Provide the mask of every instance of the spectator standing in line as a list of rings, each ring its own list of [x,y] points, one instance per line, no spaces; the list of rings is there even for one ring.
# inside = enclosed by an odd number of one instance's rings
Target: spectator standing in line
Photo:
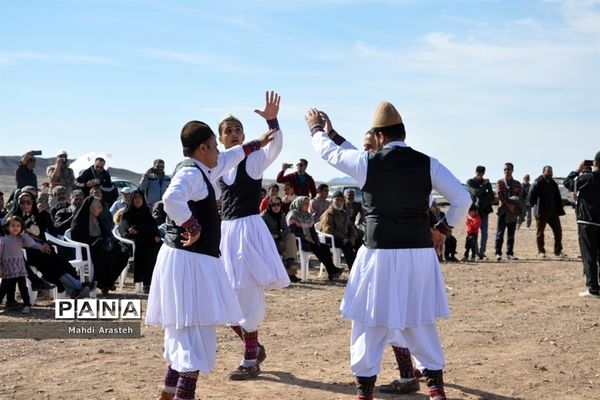
[[[158,201],[160,201],[163,195],[171,182],[171,178],[165,174],[165,162],[161,159],[157,159],[153,161],[153,166],[145,172],[140,181],[139,190],[143,191],[145,196],[146,202],[150,208]]]
[[[523,190],[522,198],[524,203],[525,209],[524,213],[519,216],[517,223],[517,229],[520,229],[521,225],[525,222],[527,228],[530,228],[532,220],[532,215],[531,211],[532,209],[532,205],[529,198],[531,186],[530,181],[530,175],[526,174],[523,178],[522,186]]]
[[[318,222],[323,214],[330,206],[331,202],[327,200],[328,195],[329,191],[329,186],[326,184],[320,184],[317,189],[317,193],[316,197],[310,200],[309,211],[313,217],[314,223]]]
[[[38,186],[37,181],[37,177],[34,171],[36,164],[36,159],[33,153],[35,152],[32,149],[23,155],[17,167],[16,172],[16,185],[18,190],[26,186],[32,186],[37,190]]]
[[[63,186],[65,190],[65,196],[68,198],[75,185],[75,178],[73,170],[68,167],[68,153],[64,149],[57,153],[55,165],[49,165],[46,170],[46,174],[50,184],[51,192],[57,186]]]
[[[479,245],[478,254],[479,260],[487,260],[486,251],[488,236],[488,225],[489,215],[493,210],[492,205],[495,199],[493,189],[488,179],[484,177],[486,169],[484,166],[476,166],[475,177],[466,181],[467,189],[471,195],[473,201],[478,210],[481,222],[480,226],[481,236],[481,240]]]
[[[467,235],[465,243],[465,251],[463,259],[461,261],[465,262],[469,261],[476,261],[476,257],[478,253],[477,246],[478,238],[478,234],[481,222],[481,219],[478,213],[477,207],[475,205],[471,205],[469,209],[465,223],[466,225],[466,231]],[[471,255],[469,259],[469,251],[471,251]]]
[[[554,254],[557,258],[566,256],[562,252],[562,229],[559,217],[565,215],[559,188],[557,183],[553,179],[553,170],[551,166],[544,166],[542,174],[535,180],[530,193],[529,199],[534,208],[536,224],[536,240],[538,251],[538,255],[541,259],[546,257],[544,242],[544,232],[546,225],[550,226],[554,235]]]
[[[576,214],[578,229],[580,250],[583,264],[587,290],[578,294],[582,297],[588,297],[600,299],[600,287],[599,283],[600,261],[600,150],[595,156],[591,166],[585,160],[580,163],[576,171],[570,173],[564,182],[565,187],[576,194]]]
[[[306,159],[299,159],[299,162],[296,164],[297,170],[296,172],[284,175],[286,169],[290,168],[291,164],[282,163],[282,168],[277,177],[277,183],[285,183],[287,182],[291,184],[294,190],[294,194],[298,196],[309,196],[313,198],[317,195],[317,191],[314,180],[310,175],[306,173],[306,170],[308,162]]]
[[[502,247],[504,239],[504,234],[507,230],[507,259],[510,261],[518,259],[514,255],[514,245],[516,226],[518,216],[523,212],[522,193],[522,187],[519,181],[515,180],[512,175],[514,168],[512,163],[507,162],[504,166],[504,178],[497,182],[497,187],[500,204],[497,212],[498,216],[495,247],[496,259],[498,262],[502,260]]]
[[[259,207],[259,212],[262,212],[261,213],[266,210],[270,202],[270,199],[279,196],[279,185],[275,183],[274,183],[269,186],[268,196],[266,196],[262,199],[260,204]]]

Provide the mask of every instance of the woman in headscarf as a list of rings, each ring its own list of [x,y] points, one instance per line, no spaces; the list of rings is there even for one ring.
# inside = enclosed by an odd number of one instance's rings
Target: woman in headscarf
[[[102,218],[100,218],[103,210],[103,204],[101,200],[92,196],[86,198],[73,219],[71,227],[71,238],[76,241],[90,244],[91,256],[94,267],[94,279],[105,297],[111,290],[115,290],[114,283],[128,262],[128,253],[122,251],[121,247],[112,234],[110,228]]]
[[[131,201],[125,210],[119,223],[119,229],[121,236],[135,241],[134,268],[134,280],[138,294],[141,290],[141,286],[143,283],[143,293],[149,293],[153,270],[155,265],[158,251],[162,242],[158,230],[157,226],[153,219],[146,201],[144,194],[141,190],[136,190],[131,195]]]
[[[288,274],[290,281],[295,283],[301,280],[297,277],[296,258],[297,251],[296,236],[291,233],[286,221],[285,216],[281,209],[282,203],[282,199],[278,196],[274,196],[269,199],[266,210],[260,214],[266,224],[275,242],[279,253],[283,255],[284,265]]]
[[[33,194],[28,191],[21,191],[16,194],[17,201],[14,203],[14,207],[7,217],[13,215],[19,216],[24,222],[25,231],[40,245],[40,249],[32,248],[26,248],[27,264],[34,266],[41,272],[44,279],[56,285],[59,292],[66,291],[71,298],[81,298],[89,296],[90,287],[78,281],[76,271],[68,261],[55,252],[52,246],[50,246],[46,240],[45,233],[51,234],[55,233],[51,218],[47,211],[39,212]]]
[[[314,222],[312,216],[309,212],[309,199],[305,196],[299,196],[290,204],[290,210],[286,217],[289,228],[296,236],[301,238],[301,246],[303,251],[313,252],[320,262],[324,264],[328,273],[328,278],[330,281],[339,277],[343,270],[334,265],[331,253],[329,248],[326,244],[320,243],[317,232],[314,227]]]

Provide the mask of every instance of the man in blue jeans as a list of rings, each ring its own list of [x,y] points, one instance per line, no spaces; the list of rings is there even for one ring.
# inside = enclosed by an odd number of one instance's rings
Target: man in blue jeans
[[[507,229],[507,259],[510,261],[518,259],[514,255],[514,243],[516,227],[518,217],[522,212],[524,206],[522,202],[522,187],[520,182],[514,179],[512,175],[514,168],[513,164],[507,162],[504,166],[504,178],[497,181],[497,188],[500,205],[497,212],[498,216],[495,247],[496,259],[498,262],[502,260],[502,247],[504,239],[504,233]]]
[[[488,220],[489,214],[493,211],[492,204],[495,199],[493,189],[488,179],[483,177],[486,170],[484,166],[476,166],[475,177],[466,181],[467,189],[471,195],[474,204],[477,206],[479,215],[481,220],[480,230],[481,234],[481,239],[478,251],[478,256],[479,260],[488,260],[486,253],[485,255],[488,235]]]

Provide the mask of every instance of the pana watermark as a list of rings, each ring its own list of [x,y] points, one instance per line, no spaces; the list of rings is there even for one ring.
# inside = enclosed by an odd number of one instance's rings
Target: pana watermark
[[[55,299],[55,319],[96,320],[142,320],[141,299]]]

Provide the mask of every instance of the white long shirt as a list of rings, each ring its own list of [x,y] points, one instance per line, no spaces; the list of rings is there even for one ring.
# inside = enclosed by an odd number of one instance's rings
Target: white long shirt
[[[350,144],[345,142],[340,146],[336,145],[325,132],[320,131],[313,134],[312,141],[313,146],[319,155],[332,166],[353,178],[361,188],[366,184],[369,153],[365,151],[360,151]],[[446,214],[446,220],[449,226],[455,227],[462,223],[472,202],[469,194],[456,177],[443,165],[436,159],[430,156],[430,172],[432,187],[446,198],[449,202],[450,206]],[[408,147],[403,141],[394,141],[387,144],[383,148],[394,147]]]
[[[182,167],[175,175],[172,179],[170,185],[163,196],[164,210],[177,225],[181,225],[189,219],[192,215],[187,203],[189,201],[200,201],[208,196],[209,191],[201,172],[197,168],[191,167]],[[199,161],[192,158],[194,162],[204,173],[210,182],[214,184],[225,173],[235,167],[244,159],[245,155],[244,151],[241,145],[237,145],[220,153],[217,160],[217,166],[211,169]],[[259,153],[261,151],[250,154]]]

